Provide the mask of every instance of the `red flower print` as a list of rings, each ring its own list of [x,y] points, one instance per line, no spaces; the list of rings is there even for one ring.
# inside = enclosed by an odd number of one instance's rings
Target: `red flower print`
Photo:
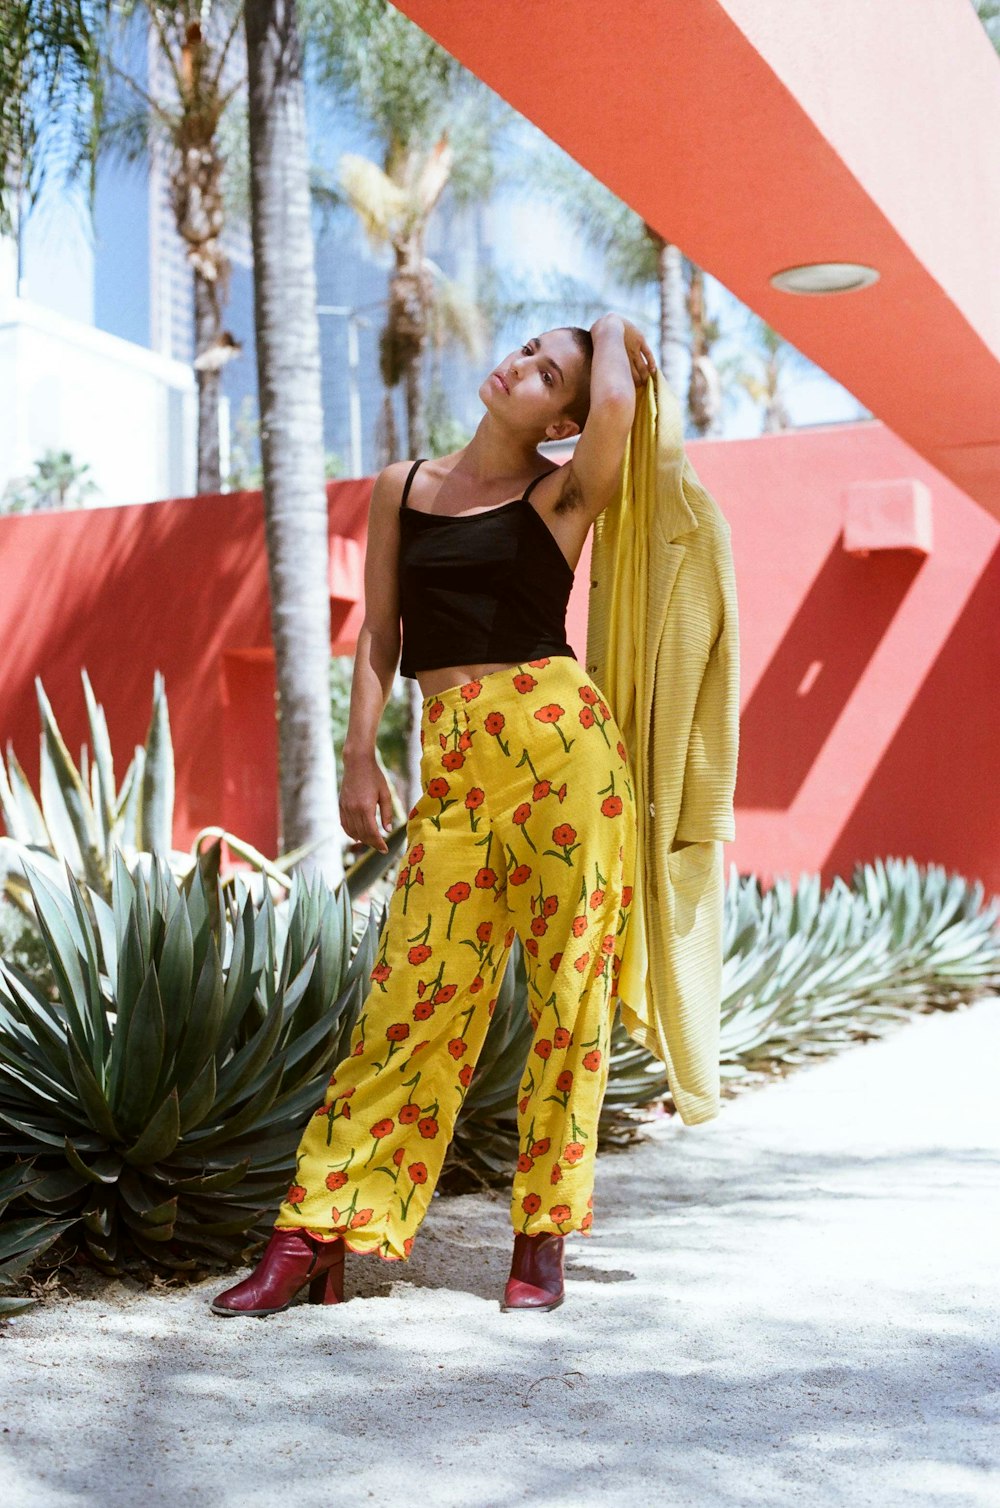
[[[573,918],[571,929],[574,936],[578,938],[584,935],[587,929],[587,919],[585,915],[580,915]]]
[[[434,1004],[445,1003],[451,1000],[455,995],[457,991],[457,985],[453,984],[446,984],[436,991],[433,997]]]
[[[610,934],[605,934],[601,941],[600,947],[602,952],[606,955],[614,953],[614,936]]]
[[[554,843],[558,846],[564,847],[569,846],[576,842],[577,836],[576,830],[569,823],[563,823],[553,829],[552,836]]]
[[[330,1173],[325,1180],[326,1187],[331,1191],[335,1191],[345,1185],[348,1181],[348,1177],[346,1172],[338,1170]]]
[[[558,789],[556,793],[560,803],[564,802],[567,792],[567,786],[564,782]]]
[[[374,1124],[370,1129],[370,1134],[377,1139],[383,1138],[391,1133],[394,1127],[394,1122],[392,1118],[383,1118]]]
[[[529,1097],[526,1095],[519,1100],[518,1105],[519,1113],[523,1115],[527,1109],[529,1102]]]
[[[480,695],[481,689],[481,684],[478,680],[474,680],[464,684],[460,688],[460,693],[463,699],[467,702],[475,699]]]
[[[633,886],[624,886],[622,893],[622,907],[625,908],[631,904],[633,893]]]
[[[429,1000],[422,1000],[417,1003],[414,1008],[412,1013],[414,1021],[421,1021],[429,1019],[434,1013],[434,1004]]]
[[[350,1228],[357,1229],[365,1225],[373,1216],[374,1212],[373,1208],[368,1207],[358,1211],[350,1220]]]
[[[537,941],[534,937],[530,937],[525,940],[523,945],[526,951],[534,958],[538,958],[538,945]]]
[[[622,812],[623,806],[621,798],[616,795],[612,795],[605,798],[601,805],[601,810],[604,815],[608,817],[613,817],[618,815]]]
[[[482,889],[493,888],[496,884],[497,878],[496,873],[492,868],[484,867],[477,871],[475,878],[475,886]]]
[[[571,1218],[571,1211],[570,1206],[564,1204],[560,1204],[549,1208],[549,1215],[555,1224],[559,1224],[564,1223]]]
[[[555,895],[549,895],[544,898],[542,906],[542,912],[544,916],[549,917],[553,915],[558,911],[559,905],[559,898]]]
[[[489,943],[492,933],[493,923],[490,921],[484,921],[477,927],[476,936],[479,941],[485,943]]]
[[[505,947],[509,948],[512,944],[515,933],[515,929],[511,926],[505,934]]]
[[[343,1118],[351,1119],[351,1106],[346,1102],[343,1106],[341,1114]]]
[[[481,976],[477,974],[471,982],[469,987],[470,993],[477,993],[481,991],[485,982]]]
[[[593,1221],[593,1213],[588,1211],[581,1220],[581,1231],[586,1231],[591,1228]]]
[[[536,678],[526,673],[521,673],[514,677],[512,683],[515,689],[521,694],[525,694],[533,690],[537,683]]]
[[[293,1204],[301,1203],[307,1196],[307,1191],[303,1186],[296,1184],[292,1184],[289,1189],[286,1198],[287,1202]]]
[[[598,701],[598,695],[594,689],[588,685],[584,685],[579,688],[579,694],[581,701],[592,706]]]
[[[527,803],[522,803],[515,809],[512,819],[515,825],[523,825],[531,815],[531,806]]]
[[[461,1038],[452,1038],[448,1044],[448,1051],[456,1060],[464,1055],[467,1050],[467,1043]]]
[[[550,1183],[554,1185],[560,1182],[562,1178],[562,1170],[559,1164],[557,1162],[553,1168],[550,1175]]]
[[[598,703],[600,713],[604,719],[610,718],[610,710],[607,704],[603,700]]]
[[[442,777],[435,777],[428,784],[427,790],[429,795],[435,799],[443,799],[447,794],[450,788],[449,783]]]
[[[397,890],[404,889],[406,886],[408,875],[408,869],[404,868],[400,872],[397,878],[395,887]]]
[[[542,917],[534,917],[531,923],[531,932],[536,936],[542,936],[546,933],[548,926],[547,921]]]
[[[564,1027],[558,1027],[554,1033],[554,1045],[557,1049],[561,1049],[569,1045],[571,1039],[571,1035],[568,1029]]]
[[[623,760],[627,761],[627,752],[623,743],[620,739],[616,744],[617,751],[622,759]]]
[[[520,1172],[529,1172],[534,1165],[532,1157],[525,1153],[521,1153],[517,1160],[517,1170]]]
[[[563,956],[563,952],[559,952],[552,955],[549,961],[550,969],[554,972],[556,972],[560,966]]]
[[[398,1112],[398,1119],[401,1124],[410,1124],[418,1120],[421,1112],[419,1105],[411,1101],[404,1104]]]
[[[594,1049],[585,1054],[582,1061],[585,1068],[591,1071],[595,1071],[600,1065],[602,1055],[599,1049]]]
[[[593,710],[590,706],[585,706],[580,709],[579,716],[580,723],[585,729],[594,726],[595,720]]]
[[[554,723],[564,715],[565,709],[558,704],[552,703],[535,710],[534,714],[534,718],[539,721],[545,723]]]
[[[391,974],[392,970],[391,966],[383,962],[374,966],[371,975],[372,982],[384,983],[388,979]]]
[[[421,964],[431,957],[432,949],[427,944],[419,944],[410,948],[407,955],[408,960],[411,964],[416,965]]]
[[[341,1223],[341,1213],[338,1207],[335,1206],[331,1208],[331,1218],[335,1227],[340,1227]]]
[[[536,783],[533,789],[532,800],[537,802],[545,798],[551,791],[551,782],[548,780],[543,780]]]
[[[602,888],[597,888],[592,893],[590,897],[590,905],[592,909],[595,909],[603,903],[605,893]]]
[[[574,1076],[571,1070],[564,1070],[558,1076],[556,1080],[556,1089],[562,1093],[568,1093],[572,1088]]]
[[[408,1165],[407,1170],[411,1180],[415,1184],[423,1184],[427,1182],[428,1172],[426,1165],[421,1162],[415,1162]]]
[[[443,768],[451,772],[461,768],[465,762],[465,756],[460,750],[450,750],[442,756],[441,763]]]
[[[396,1167],[400,1167],[405,1157],[405,1147],[399,1147],[393,1155],[392,1160]]]
[[[417,843],[409,856],[409,862],[412,864],[418,864],[424,856],[425,851],[423,843]]]
[[[459,735],[458,746],[462,751],[468,751],[472,746],[472,737],[468,730],[462,730]]]
[[[404,1239],[403,1246],[405,1256],[407,1259],[411,1255],[414,1242],[414,1237],[411,1236]]]
[[[526,883],[532,872],[530,866],[524,864],[520,864],[510,873],[509,880],[512,885],[520,885]]]
[[[410,1035],[410,1029],[407,1023],[398,1022],[391,1025],[387,1028],[385,1034],[388,1040],[396,1042],[405,1040]]]
[[[563,1160],[571,1164],[578,1163],[584,1155],[585,1148],[583,1144],[578,1142],[570,1142],[565,1148],[563,1154]]]
[[[575,961],[574,966],[581,974],[585,971],[590,960],[590,955],[589,951],[584,951]]]
[[[471,810],[478,808],[484,799],[484,791],[478,787],[472,787],[467,794],[465,800],[465,806]]]
[[[434,722],[438,720],[444,710],[444,704],[439,699],[432,703],[428,711],[428,715],[429,721]]]
[[[494,736],[499,734],[503,729],[505,725],[505,719],[503,714],[498,712],[491,712],[486,717],[484,725],[488,733]]]
[[[534,1053],[543,1059],[548,1059],[551,1054],[552,1048],[552,1042],[548,1039],[542,1039],[534,1045]]]
[[[433,1117],[425,1117],[419,1121],[418,1128],[420,1135],[426,1139],[430,1139],[438,1135],[439,1125],[437,1119]]]
[[[471,894],[471,887],[466,881],[460,881],[451,885],[445,893],[446,898],[453,904],[458,904],[468,899]]]
[[[541,1200],[539,1195],[535,1193],[530,1193],[522,1199],[522,1207],[527,1214],[533,1214],[541,1207]]]
[[[464,1064],[459,1073],[459,1081],[462,1086],[467,1088],[471,1082],[473,1074],[473,1064]]]
[[[545,668],[550,662],[550,657],[543,657],[545,658],[536,659],[526,662],[534,668]]]
[[[551,1144],[550,1138],[546,1137],[533,1143],[529,1149],[531,1156],[535,1158],[543,1156],[549,1149]]]

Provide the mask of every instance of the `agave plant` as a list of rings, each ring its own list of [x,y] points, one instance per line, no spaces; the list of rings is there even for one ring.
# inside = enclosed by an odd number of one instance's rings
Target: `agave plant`
[[[291,868],[310,851],[310,844],[271,860],[243,839],[216,826],[205,828],[196,837],[189,852],[172,847],[175,777],[167,698],[162,672],[154,673],[152,712],[144,744],[137,746],[119,787],[116,776],[106,718],[85,670],[81,671],[93,754],[83,745],[79,768],[73,761],[39,677],[35,682],[41,722],[39,794],[37,798],[8,740],[6,763],[0,758],[0,811],[8,834],[0,837],[0,886],[25,917],[33,919],[34,909],[22,866],[27,859],[68,896],[63,876],[67,864],[77,879],[106,900],[110,899],[115,851],[123,852],[130,867],[142,856],[148,867],[152,852],[164,856],[177,879],[189,880],[206,844],[224,840],[233,854],[252,863],[279,895],[291,887]],[[396,856],[403,842],[404,816],[393,793],[396,823],[387,857],[375,852],[347,875],[350,895],[359,896],[372,881],[372,873]]]
[[[148,875],[115,852],[110,904],[67,871],[68,896],[30,867],[27,879],[52,968],[55,1000],[24,974],[0,962],[0,1160],[12,1180],[18,1161],[32,1162],[31,1176],[9,1186],[18,1214],[55,1221],[106,1271],[144,1264],[179,1269],[238,1259],[258,1224],[286,1187],[304,1117],[320,1096],[332,1066],[343,1056],[369,982],[380,921],[374,909],[352,958],[352,912],[345,886],[336,891],[294,876],[283,929],[268,890],[257,907],[239,876],[229,896],[218,886],[215,929],[200,868],[183,892],[164,860],[156,858]]]

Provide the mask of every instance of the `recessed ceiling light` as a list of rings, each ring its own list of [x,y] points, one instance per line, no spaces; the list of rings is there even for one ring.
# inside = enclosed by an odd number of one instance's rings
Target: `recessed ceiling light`
[[[801,294],[824,294],[851,291],[866,287],[877,281],[880,275],[877,269],[861,264],[846,262],[822,262],[801,265],[785,269],[772,275],[769,280],[772,285],[782,291]]]

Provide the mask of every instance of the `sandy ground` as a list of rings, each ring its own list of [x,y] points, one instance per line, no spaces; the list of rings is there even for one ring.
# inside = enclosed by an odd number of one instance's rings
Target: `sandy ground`
[[[218,1280],[184,1291],[131,1295],[114,1283],[96,1297],[52,1303],[17,1318],[0,1331],[0,1502],[7,1508],[133,1505],[457,1505],[461,1508],[665,1504],[703,1508],[775,1504],[973,1508],[1000,1505],[1000,1302],[997,1071],[1000,1064],[1000,1003],[920,1018],[891,1034],[727,1103],[719,1119],[699,1128],[664,1122],[644,1144],[600,1160],[594,1236],[567,1244],[567,1303],[549,1315],[501,1314],[497,1303],[510,1260],[506,1199],[480,1196],[435,1200],[408,1265],[349,1258],[347,1304],[333,1308],[300,1307],[263,1321],[213,1319],[206,1308]]]

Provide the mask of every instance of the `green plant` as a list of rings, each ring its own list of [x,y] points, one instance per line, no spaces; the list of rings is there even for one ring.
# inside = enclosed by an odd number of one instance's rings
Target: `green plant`
[[[35,794],[8,740],[6,766],[0,758],[0,809],[8,835],[0,837],[0,881],[9,900],[29,919],[35,916],[22,870],[25,859],[40,869],[51,883],[64,890],[63,866],[106,900],[110,897],[114,853],[122,849],[129,864],[154,852],[166,858],[174,874],[187,880],[202,856],[202,847],[211,839],[224,839],[232,852],[254,864],[273,886],[286,891],[291,884],[288,868],[310,851],[308,845],[271,861],[244,840],[215,826],[198,833],[189,852],[172,848],[175,776],[169,717],[163,674],[155,672],[151,715],[144,745],[138,746],[118,788],[106,718],[85,669],[81,671],[93,754],[84,745],[79,769],[71,757],[40,678],[35,681],[41,724],[39,797]]]
[[[347,892],[294,879],[281,927],[268,890],[258,908],[239,877],[229,895],[217,881],[213,908],[199,867],[186,894],[159,857],[146,875],[115,853],[110,904],[67,872],[69,898],[30,866],[27,877],[58,992],[55,1004],[19,970],[0,962],[0,1166],[32,1161],[32,1179],[10,1187],[17,1214],[55,1223],[105,1271],[144,1265],[177,1269],[236,1260],[254,1237],[254,1228],[286,1188],[304,1115],[319,1101],[330,1069],[343,1055],[368,985],[378,924],[374,910],[352,959],[352,915]],[[56,1228],[38,1223],[36,1234]]]

